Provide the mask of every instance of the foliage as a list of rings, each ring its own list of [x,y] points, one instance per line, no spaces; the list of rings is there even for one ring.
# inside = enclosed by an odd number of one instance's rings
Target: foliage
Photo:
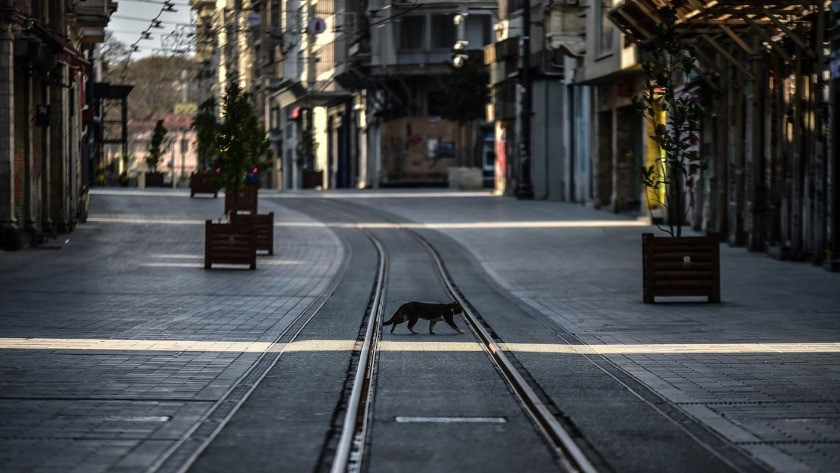
[[[313,169],[316,157],[316,152],[319,145],[314,136],[313,130],[309,127],[304,127],[301,131],[300,136],[297,142],[296,149],[297,158],[301,165],[305,169]]]
[[[136,58],[136,54],[130,56],[128,46],[118,41],[109,33],[103,46],[102,58],[103,76],[102,81],[114,84],[129,84],[135,86],[128,98],[128,121],[145,120],[154,114],[171,113],[175,110],[175,106],[183,101],[182,87],[187,87],[187,99],[194,102],[196,93],[194,78],[198,71],[198,64],[189,57],[181,55],[165,56],[159,55]],[[106,113],[114,118],[120,115],[118,102],[108,103],[110,108]],[[186,70],[186,82],[182,76]]]
[[[217,154],[216,141],[216,136],[218,125],[218,121],[216,115],[216,104],[215,99],[210,98],[200,104],[191,127],[196,131],[196,143],[198,166],[199,171],[206,171],[212,167],[213,161]]]
[[[164,140],[168,131],[163,124],[163,120],[158,120],[154,129],[148,151],[149,153],[145,159],[149,172],[157,172],[157,168],[164,150],[163,145]]]
[[[655,34],[649,49],[654,59],[641,65],[646,76],[643,97],[634,99],[635,110],[649,122],[654,132],[650,137],[658,148],[657,160],[648,167],[642,166],[641,173],[643,185],[654,192],[647,193],[649,209],[652,205],[650,194],[668,213],[668,233],[672,236],[681,236],[681,228],[686,219],[685,204],[683,198],[683,190],[686,180],[693,171],[699,170],[701,174],[706,170],[707,164],[694,149],[699,142],[700,125],[704,110],[697,97],[678,88],[694,69],[696,60],[691,51],[680,44],[675,34],[676,9],[662,6],[657,12],[663,21],[656,26]],[[668,123],[663,123],[663,115]]]
[[[269,141],[263,128],[259,124],[250,101],[250,94],[242,92],[241,87],[233,80],[227,87],[221,103],[221,111],[224,119],[218,124],[215,142],[219,157],[218,162],[219,166],[221,183],[228,189],[233,189],[237,197],[241,186],[251,179],[255,179],[256,172],[265,168],[269,163],[264,157],[269,147]],[[234,212],[238,211],[238,198],[234,198]]]
[[[453,67],[451,71],[443,80],[444,84],[441,117],[450,120],[463,124],[475,120],[483,120],[485,116],[485,107],[489,100],[489,90],[486,86],[489,82],[489,74],[483,62],[483,51],[468,51],[468,57],[461,67]]]

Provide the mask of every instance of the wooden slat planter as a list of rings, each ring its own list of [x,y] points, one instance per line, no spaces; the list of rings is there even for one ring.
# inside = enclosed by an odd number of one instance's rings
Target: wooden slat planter
[[[245,223],[254,226],[256,238],[256,250],[266,250],[269,255],[273,255],[273,244],[274,240],[273,235],[274,212],[267,214],[244,214],[230,215],[233,221],[239,223]]]
[[[314,189],[323,186],[323,171],[303,170],[302,177],[302,189]]]
[[[244,222],[224,223],[215,223],[208,219],[205,224],[205,269],[210,269],[213,264],[236,264],[249,265],[251,270],[256,269],[256,229],[253,224]]]
[[[145,187],[166,187],[164,181],[164,173],[155,172],[151,173],[147,172],[145,175]]]
[[[197,194],[213,194],[213,198],[217,198],[218,192],[220,188],[216,175],[212,173],[205,173],[193,172],[190,177],[190,197],[193,197]]]
[[[658,237],[646,232],[643,236],[643,259],[644,303],[654,303],[657,296],[706,296],[709,302],[720,302],[719,238],[717,234],[710,234],[706,236],[674,237]]]
[[[239,188],[238,213],[255,214],[257,213],[258,192],[259,185],[244,185]],[[226,214],[232,213],[234,206],[234,190],[231,188],[227,188],[225,192],[225,205],[224,209]]]

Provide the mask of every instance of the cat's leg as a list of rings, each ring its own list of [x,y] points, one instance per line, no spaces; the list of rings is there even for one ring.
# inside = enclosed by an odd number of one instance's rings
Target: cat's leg
[[[413,334],[418,334],[418,332],[414,331],[413,328],[419,320],[419,316],[414,315],[410,315],[412,316],[409,316],[408,328],[411,332]]]
[[[454,322],[454,320],[446,320],[446,323],[455,330],[459,333],[463,334],[464,333]]]
[[[435,334],[434,329],[433,331],[434,326],[438,320],[436,319],[431,319],[433,320],[430,320],[429,328],[429,332],[432,336],[433,335]]]

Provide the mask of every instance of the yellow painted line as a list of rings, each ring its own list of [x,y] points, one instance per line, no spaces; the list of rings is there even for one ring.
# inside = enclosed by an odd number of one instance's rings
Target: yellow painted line
[[[840,343],[744,343],[722,344],[644,344],[624,345],[620,344],[598,345],[572,345],[550,344],[505,343],[507,349],[514,352],[574,354],[628,355],[637,354],[727,354],[780,353],[840,353]]]
[[[445,352],[478,352],[482,351],[481,345],[476,342],[460,342],[416,341],[397,341],[383,340],[378,343],[379,351],[410,352],[430,352],[434,351]]]
[[[262,353],[268,351],[271,347],[271,343],[261,342],[231,342],[209,341],[167,340],[93,339],[21,338],[1,338],[0,343],[0,349],[37,350],[122,351],[152,351],[221,352]],[[341,351],[352,350],[356,341],[344,340],[313,340],[311,341],[296,341],[277,348],[292,352]]]
[[[633,227],[646,227],[650,224],[641,220],[583,220],[581,221],[503,221],[453,222],[409,223],[402,224],[378,222],[345,223],[329,222],[325,223],[315,222],[285,221],[274,222],[274,227],[299,227],[303,228],[318,227],[347,228],[382,229],[452,229],[456,230],[485,229],[547,229],[580,228]],[[88,222],[154,225],[203,225],[205,220],[170,219],[109,216],[101,216],[95,215],[88,218]]]
[[[638,354],[754,354],[758,353],[773,354],[796,353],[840,353],[840,343],[828,342],[813,343],[751,343],[729,344],[681,344],[585,345],[509,343],[502,345],[507,350],[517,353],[629,355]],[[264,342],[240,342],[218,341],[105,339],[39,338],[0,338],[0,349],[23,350],[84,350],[99,351],[104,350],[127,351],[180,351],[261,353],[271,349],[271,344]],[[379,344],[379,349],[386,352],[476,352],[483,350],[477,342],[464,342],[421,340],[398,341],[382,340]],[[278,346],[283,350],[297,352],[342,351],[355,349],[355,340],[306,340]],[[426,334],[415,337],[428,337]]]

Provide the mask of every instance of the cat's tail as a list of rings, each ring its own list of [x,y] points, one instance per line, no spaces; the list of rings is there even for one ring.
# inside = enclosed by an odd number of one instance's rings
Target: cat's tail
[[[385,326],[393,324],[396,320],[398,316],[399,312],[399,310],[393,314],[391,318],[387,321],[382,322],[382,325]]]

